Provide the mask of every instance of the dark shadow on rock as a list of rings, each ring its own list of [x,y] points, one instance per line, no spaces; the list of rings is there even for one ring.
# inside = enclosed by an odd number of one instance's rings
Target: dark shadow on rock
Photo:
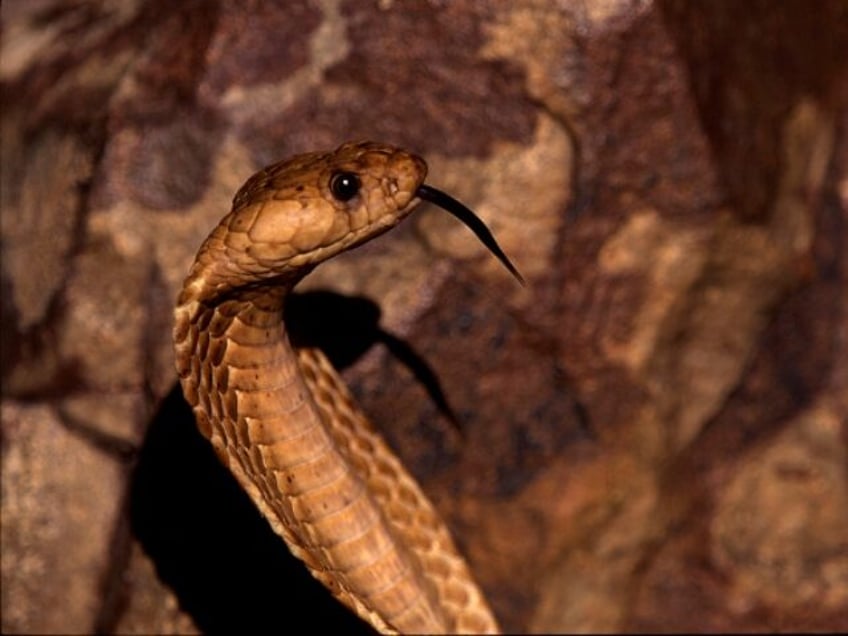
[[[345,296],[324,290],[292,295],[286,306],[286,321],[292,343],[297,347],[309,347],[321,349],[336,369],[341,370],[351,365],[372,346],[378,343],[386,346],[390,354],[408,369],[427,392],[437,409],[458,429],[460,424],[448,401],[436,375],[427,363],[408,343],[385,331],[379,326],[380,308],[368,298]]]
[[[130,513],[132,530],[155,565],[159,576],[175,593],[181,605],[204,633],[268,633],[288,630],[356,634],[373,633],[367,625],[336,601],[291,553],[215,455],[209,442],[201,436],[179,386],[174,387],[154,417],[139,455],[131,489]],[[295,345],[321,348],[339,370],[351,364],[377,342],[384,343],[423,380],[434,401],[447,404],[432,370],[404,343],[379,328],[380,310],[372,301],[325,292],[294,295],[286,313]]]

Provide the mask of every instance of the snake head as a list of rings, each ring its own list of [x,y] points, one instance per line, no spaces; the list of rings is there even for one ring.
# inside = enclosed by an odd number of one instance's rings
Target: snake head
[[[235,195],[232,210],[208,237],[186,282],[185,294],[203,297],[217,296],[272,280],[293,285],[321,262],[385,232],[399,223],[423,199],[441,207],[462,221],[507,268],[519,281],[523,280],[484,224],[470,209],[446,194],[424,183],[428,166],[420,157],[395,147],[371,142],[356,142],[342,145],[333,152],[304,154],[272,165],[253,175]]]
[[[383,233],[401,221],[417,204],[416,192],[426,176],[427,166],[421,158],[395,147],[369,142],[344,144],[333,152],[306,154],[272,165],[253,176],[236,194],[232,212],[221,224],[227,226],[223,238],[232,253],[228,254],[263,277],[290,275],[298,279],[320,262]]]

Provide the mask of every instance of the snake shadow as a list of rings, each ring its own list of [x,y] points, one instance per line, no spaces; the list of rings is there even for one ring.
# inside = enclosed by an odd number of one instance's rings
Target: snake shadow
[[[130,520],[133,533],[155,565],[160,579],[173,590],[181,605],[203,633],[265,633],[290,631],[320,633],[374,634],[372,628],[338,603],[276,536],[195,426],[193,415],[177,384],[161,405],[151,423],[134,471],[130,494]],[[320,347],[339,370],[351,364],[375,344],[381,343],[410,368],[443,413],[455,421],[437,379],[425,362],[408,345],[379,329],[380,309],[370,300],[320,291],[293,295],[285,313],[292,341],[298,346]]]

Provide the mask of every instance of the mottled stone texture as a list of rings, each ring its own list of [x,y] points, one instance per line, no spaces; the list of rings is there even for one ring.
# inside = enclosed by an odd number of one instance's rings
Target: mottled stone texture
[[[264,632],[302,626],[364,631],[287,553],[201,440],[175,386],[170,337],[172,303],[195,250],[248,175],[269,161],[363,137],[405,145],[428,157],[432,181],[480,211],[529,281],[520,289],[455,220],[425,208],[397,231],[316,271],[303,288],[334,292],[306,295],[290,310],[302,341],[327,347],[360,400],[443,512],[507,630],[590,631],[848,630],[848,5],[843,1],[730,1],[442,2],[402,1],[33,0],[2,5],[2,630],[6,632]]]

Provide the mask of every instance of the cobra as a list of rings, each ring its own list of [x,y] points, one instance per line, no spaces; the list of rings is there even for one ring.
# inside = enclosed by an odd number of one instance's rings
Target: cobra
[[[370,142],[344,144],[333,152],[304,154],[272,165],[252,176],[235,196],[231,210],[204,241],[184,283],[175,312],[174,342],[180,383],[202,433],[286,545],[339,600],[382,633],[498,632],[498,623],[442,519],[409,472],[357,406],[341,378],[319,350],[292,348],[283,318],[283,305],[295,285],[321,262],[376,237],[398,224],[425,198],[461,219],[520,281],[518,273],[481,220],[458,201],[423,183],[428,169],[423,159],[398,148]]]

